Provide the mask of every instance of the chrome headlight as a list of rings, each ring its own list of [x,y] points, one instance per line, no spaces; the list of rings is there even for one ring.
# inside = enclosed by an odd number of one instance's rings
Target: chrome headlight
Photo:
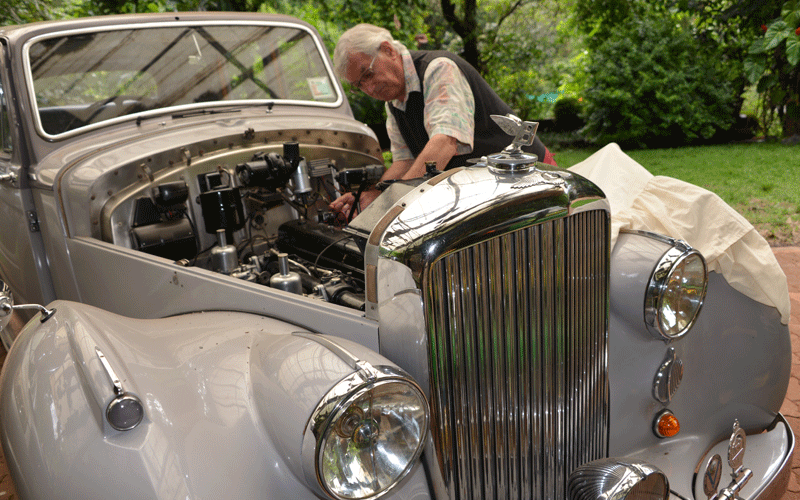
[[[366,499],[377,498],[391,489],[411,470],[422,450],[428,427],[428,405],[420,388],[411,380],[389,370],[370,367],[366,370],[360,370],[337,384],[323,399],[312,416],[303,446],[305,452],[313,443],[313,470],[319,484],[327,494],[336,499]]]
[[[570,474],[568,482],[568,500],[593,500],[602,498],[608,500],[666,500],[669,496],[669,487],[667,478],[657,467],[641,462],[625,462],[619,459],[609,458],[590,462],[579,467]]]
[[[673,241],[674,246],[664,254],[655,268],[650,278],[646,292],[644,316],[647,327],[654,336],[669,341],[682,337],[689,330],[696,320],[703,303],[707,288],[707,268],[705,260],[701,254],[683,242]]]

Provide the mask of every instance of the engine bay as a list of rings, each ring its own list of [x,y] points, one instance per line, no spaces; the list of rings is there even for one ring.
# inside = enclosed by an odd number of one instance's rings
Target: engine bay
[[[363,164],[350,168],[330,158],[307,159],[301,156],[298,142],[284,142],[281,151],[258,150],[245,161],[228,161],[214,165],[201,163],[182,168],[182,173],[153,179],[147,187],[128,194],[124,202],[117,202],[112,215],[114,231],[110,238],[113,243],[173,261],[182,266],[195,266],[235,278],[360,310],[364,310],[364,263],[363,254],[367,233],[346,229],[351,220],[328,209],[330,202],[348,190],[358,196],[362,190],[377,183],[384,171],[384,165]]]

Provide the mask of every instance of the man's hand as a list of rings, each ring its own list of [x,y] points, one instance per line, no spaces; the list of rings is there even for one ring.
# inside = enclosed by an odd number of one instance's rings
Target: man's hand
[[[458,142],[455,138],[444,134],[434,134],[420,153],[413,163],[402,176],[402,179],[410,179],[422,177],[426,174],[426,170],[425,163],[429,161],[435,161],[439,170],[444,171],[450,161],[456,153]]]
[[[350,192],[344,194],[332,202],[329,207],[332,211],[340,213],[349,218],[350,213],[353,209],[355,198],[354,194]],[[362,192],[359,201],[360,212],[362,211],[382,193],[376,189],[369,189]]]

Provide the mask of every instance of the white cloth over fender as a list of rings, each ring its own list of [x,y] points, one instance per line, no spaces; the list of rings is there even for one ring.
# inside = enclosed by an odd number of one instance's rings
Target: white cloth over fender
[[[606,193],[612,210],[611,244],[613,248],[620,229],[646,230],[683,240],[701,252],[708,262],[709,270],[722,274],[732,287],[758,302],[775,307],[780,311],[782,323],[788,324],[790,316],[790,303],[787,280],[768,244],[748,221],[715,194],[703,188],[667,176],[654,176],[619,148],[617,144],[611,143],[588,158],[568,169],[595,182]]]

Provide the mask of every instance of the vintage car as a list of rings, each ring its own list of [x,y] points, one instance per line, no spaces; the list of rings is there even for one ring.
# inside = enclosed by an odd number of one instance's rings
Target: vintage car
[[[92,18],[0,28],[1,111],[0,194],[0,317],[7,354],[0,383],[0,437],[17,492],[22,499],[499,499],[763,499],[780,497],[788,482],[795,437],[779,411],[787,389],[791,362],[786,281],[763,239],[711,194],[666,178],[654,178],[612,144],[570,171],[545,164],[520,149],[532,139],[537,125],[511,116],[494,118],[508,134],[509,147],[464,166],[411,182],[379,183],[384,193],[352,220],[329,213],[327,206],[337,194],[375,184],[384,169],[379,145],[371,129],[355,120],[320,37],[308,24],[289,17],[230,13],[175,13]]]

